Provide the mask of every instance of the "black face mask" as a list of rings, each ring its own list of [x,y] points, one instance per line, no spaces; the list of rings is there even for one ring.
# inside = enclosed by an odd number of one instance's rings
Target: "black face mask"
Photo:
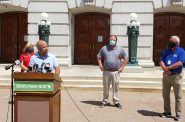
[[[28,48],[25,50],[29,53],[35,52],[34,51],[34,49],[32,48]]]
[[[169,44],[169,48],[173,48],[177,46],[177,43],[171,42],[169,42],[168,46]]]

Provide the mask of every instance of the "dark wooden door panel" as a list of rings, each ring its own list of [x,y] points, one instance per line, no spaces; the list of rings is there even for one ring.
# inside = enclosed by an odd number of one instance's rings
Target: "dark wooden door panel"
[[[184,29],[185,25],[184,27],[185,23],[185,15],[171,15],[170,18],[170,33],[169,31],[170,35],[178,35],[181,41],[180,46],[184,48],[185,50],[185,42],[184,44],[185,40],[184,36],[185,32],[185,27]]]
[[[97,64],[97,61],[96,56],[98,52],[102,46],[106,45],[109,37],[109,31],[110,33],[109,25],[108,20],[109,22],[109,15],[105,14],[95,13],[85,13],[83,14],[75,15],[75,60],[74,58],[75,64]]]
[[[154,45],[154,59],[153,59],[156,65],[159,65],[160,57],[161,56],[164,49],[167,48],[168,44],[168,40],[167,42],[168,38],[168,36],[166,35],[154,35],[155,42]]]
[[[175,35],[179,36],[181,41],[180,46],[184,48],[185,48],[185,27],[185,16],[184,14],[174,13],[164,13],[160,14],[156,14],[154,17],[154,35],[153,58],[155,65],[159,65],[159,60],[161,56],[164,49],[167,48],[169,39],[170,39],[170,36]]]
[[[91,28],[91,20],[89,16],[90,15],[84,15],[82,16],[76,16],[75,19],[75,63],[78,64],[89,64],[90,62],[90,51],[89,53],[91,38],[92,36],[90,32],[92,31]]]
[[[165,16],[160,16],[156,15],[155,17],[154,26],[154,41],[153,45],[154,43],[153,47],[154,49],[153,54],[153,58],[155,65],[159,65],[160,57],[162,53],[162,52],[166,47],[168,43],[167,41],[169,37],[169,16],[163,15]]]
[[[156,35],[164,35],[169,33],[169,16],[155,16],[154,26],[155,24],[154,29],[155,36]]]
[[[4,14],[6,15],[2,15],[2,26],[1,30],[2,32],[2,36],[1,40],[2,42],[2,46],[1,48],[2,54],[1,56],[2,62],[12,62],[16,60],[17,58],[17,30],[18,26],[17,21],[17,15],[13,14]]]
[[[1,49],[0,62],[3,63],[11,63],[18,59],[24,46],[27,43],[24,41],[24,37],[27,33],[27,13],[2,13],[4,14],[0,14],[1,18],[1,37],[0,42],[1,40]]]
[[[171,15],[170,18],[170,26],[169,24],[170,30],[169,29],[171,35],[172,34],[177,35],[181,34],[181,36],[184,32],[184,25],[183,27],[184,23],[184,16],[179,16]]]
[[[94,46],[92,53],[92,64],[97,64],[97,54],[101,48],[102,47],[105,45],[109,44],[108,43],[110,33],[109,29],[110,31],[109,27],[110,29],[109,22],[109,15],[103,14],[105,15],[96,15],[94,19],[94,29],[95,27],[94,31],[95,29],[94,33],[93,48]]]
[[[88,58],[90,58],[90,54],[89,49],[90,49],[90,45],[88,39],[89,41],[89,35],[86,33],[82,34],[81,34],[77,36],[78,41],[79,45],[76,45],[75,54],[77,54],[75,58],[76,63],[83,64],[88,64],[90,63],[90,59]]]

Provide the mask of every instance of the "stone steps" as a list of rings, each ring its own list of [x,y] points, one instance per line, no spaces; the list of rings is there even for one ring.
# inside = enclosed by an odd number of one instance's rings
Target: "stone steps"
[[[161,79],[154,79],[156,80],[150,79],[152,80],[148,79],[144,79],[144,78],[142,79],[134,79],[136,80],[128,79],[124,79],[126,80],[121,79],[120,82],[120,88],[129,88],[146,89],[161,89],[162,87],[162,83]],[[65,86],[70,87],[87,87],[91,88],[95,87],[102,88],[102,80],[100,79],[81,79],[83,78],[79,79],[76,78],[72,79],[74,78],[68,79],[70,78],[64,79],[66,78],[62,79],[63,82]],[[185,91],[185,84],[183,84],[183,88]],[[185,82],[184,78],[183,81],[184,82]]]
[[[61,66],[62,68],[60,76],[64,84],[63,86],[71,88],[102,88],[102,73],[97,66],[79,66],[65,67]],[[162,71],[159,69],[156,68],[151,70],[143,69],[141,70],[144,72],[138,72],[130,73],[131,69],[128,70],[123,73],[121,73],[120,77],[120,88],[135,89],[161,89],[162,85],[161,82],[162,84]],[[1,70],[0,77],[0,87],[10,87],[11,83],[11,70],[10,70],[7,71],[1,68],[2,67],[6,65],[0,65],[0,72]],[[20,70],[19,66],[15,66],[14,70],[15,72],[20,71]],[[183,90],[185,90],[185,84],[183,84]],[[185,80],[183,77],[183,82],[185,82]]]

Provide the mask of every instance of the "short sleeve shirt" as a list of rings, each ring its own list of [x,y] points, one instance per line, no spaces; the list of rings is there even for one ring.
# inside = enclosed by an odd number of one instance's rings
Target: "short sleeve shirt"
[[[105,70],[116,70],[120,68],[122,61],[123,58],[124,60],[127,56],[127,55],[123,49],[122,47],[116,46],[112,49],[109,45],[102,47],[99,52],[98,51],[97,57],[103,59],[104,63],[104,66]]]
[[[22,54],[21,55],[19,60],[24,63],[22,64],[26,67],[30,66],[29,65],[30,59],[33,54],[34,56],[34,53],[33,53],[30,55],[24,53]],[[21,71],[22,72],[23,72],[22,68]]]
[[[53,71],[58,65],[56,59],[56,58],[53,54],[49,53],[47,53],[47,55],[43,57],[44,56],[40,56],[38,52],[36,54],[32,56],[30,60],[30,64],[28,65],[33,66],[34,64],[38,64],[38,69],[41,69],[44,74],[46,72],[45,68],[44,68],[46,64],[49,64],[51,70]]]
[[[160,61],[163,61],[166,66],[170,66],[176,63],[176,62],[181,61],[183,64],[185,61],[185,53],[184,49],[180,48],[182,47],[178,47],[174,50],[176,51],[173,51],[170,49],[169,48],[164,51],[160,59]],[[182,72],[183,69],[183,65],[175,69],[174,69],[169,70],[173,73],[178,73]]]

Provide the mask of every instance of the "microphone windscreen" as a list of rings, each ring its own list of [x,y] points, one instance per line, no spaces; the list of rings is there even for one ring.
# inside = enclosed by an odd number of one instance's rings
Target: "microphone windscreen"
[[[20,64],[20,60],[16,60],[15,63],[16,65]]]
[[[46,72],[51,72],[50,65],[50,63],[46,63],[44,69],[45,67]]]
[[[37,72],[38,66],[39,68],[38,64],[34,64],[32,70],[33,72]]]
[[[39,65],[37,64],[35,64],[35,68],[38,69]]]

